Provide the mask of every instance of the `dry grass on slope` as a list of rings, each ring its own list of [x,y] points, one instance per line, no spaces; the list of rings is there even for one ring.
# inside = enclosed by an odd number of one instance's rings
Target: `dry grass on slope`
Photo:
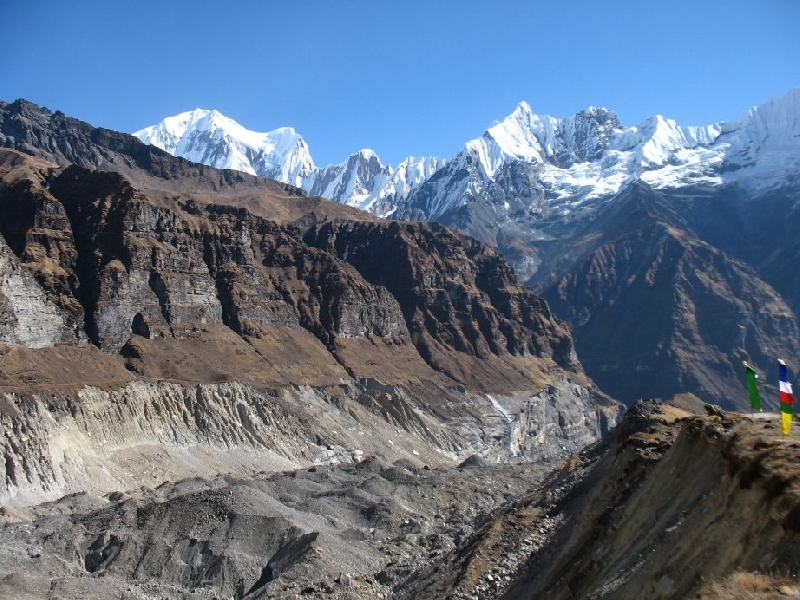
[[[699,592],[697,597],[703,600],[757,600],[788,597],[800,595],[800,589],[797,582],[789,578],[780,576],[772,577],[754,572],[744,572],[740,571],[732,574],[723,580],[713,584]]]

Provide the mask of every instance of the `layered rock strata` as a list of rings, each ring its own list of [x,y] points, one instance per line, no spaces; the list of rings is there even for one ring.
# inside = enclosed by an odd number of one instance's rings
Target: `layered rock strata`
[[[209,203],[216,195],[138,187],[120,173],[57,165],[10,150],[0,150],[0,209],[9,217],[0,221],[3,317],[0,321],[0,391],[8,408],[3,417],[7,431],[5,499],[20,503],[90,487],[98,490],[137,485],[144,476],[124,453],[149,462],[152,447],[169,448],[162,479],[213,472],[198,465],[198,451],[211,464],[231,463],[216,470],[247,473],[255,460],[235,458],[242,447],[269,465],[298,466],[331,459],[351,461],[370,454],[434,464],[453,462],[475,452],[495,460],[529,460],[559,456],[598,436],[615,422],[619,406],[594,390],[578,364],[569,334],[542,300],[521,285],[498,253],[436,225],[326,219],[315,202],[289,220],[278,202],[279,220],[269,220],[271,189],[257,215],[242,206]],[[332,441],[320,425],[332,405],[337,413],[338,430],[385,431],[369,445],[347,436]],[[392,430],[404,452],[385,445]],[[64,446],[64,430],[82,442]],[[203,183],[188,176],[190,189],[201,190]]]

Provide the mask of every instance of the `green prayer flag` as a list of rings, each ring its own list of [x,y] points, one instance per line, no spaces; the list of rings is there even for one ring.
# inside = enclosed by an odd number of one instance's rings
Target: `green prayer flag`
[[[758,376],[753,368],[744,360],[743,363],[746,373],[748,389],[752,408],[755,411],[761,411],[761,401],[758,388]]]

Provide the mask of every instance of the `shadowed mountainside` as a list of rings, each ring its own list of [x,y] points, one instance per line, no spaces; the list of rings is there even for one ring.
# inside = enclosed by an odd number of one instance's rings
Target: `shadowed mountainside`
[[[592,234],[585,236],[581,257],[543,294],[553,308],[570,325],[582,363],[600,387],[628,403],[645,396],[656,387],[667,399],[690,390],[697,396],[729,408],[747,408],[747,397],[743,390],[742,360],[759,365],[774,365],[776,357],[785,357],[792,366],[800,352],[800,333],[794,313],[778,293],[747,264],[702,241],[690,230],[670,200],[643,185],[630,187],[605,214],[601,214],[592,225]],[[763,396],[769,407],[777,410],[777,384],[773,373],[762,373]]]

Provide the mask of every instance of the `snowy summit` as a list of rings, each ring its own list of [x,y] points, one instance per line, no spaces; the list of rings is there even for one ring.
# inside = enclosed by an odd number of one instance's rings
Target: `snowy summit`
[[[781,185],[788,173],[800,173],[800,88],[748,110],[734,122],[688,127],[658,115],[626,129],[611,109],[591,107],[565,119],[535,114],[529,104],[522,101],[509,116],[489,128],[483,135],[466,143],[451,159],[410,157],[395,167],[384,165],[373,151],[365,149],[352,154],[343,163],[316,168],[305,140],[289,126],[265,133],[252,132],[216,111],[196,109],[173,117],[134,133],[141,140],[187,159],[220,168],[235,169],[298,186],[313,195],[320,195],[388,218],[410,202],[430,220],[464,203],[469,195],[487,192],[501,169],[517,162],[535,168],[546,199],[565,208],[615,194],[635,179],[660,189],[692,185],[719,185],[734,182],[763,189]],[[415,198],[415,193],[425,185],[424,199]]]

